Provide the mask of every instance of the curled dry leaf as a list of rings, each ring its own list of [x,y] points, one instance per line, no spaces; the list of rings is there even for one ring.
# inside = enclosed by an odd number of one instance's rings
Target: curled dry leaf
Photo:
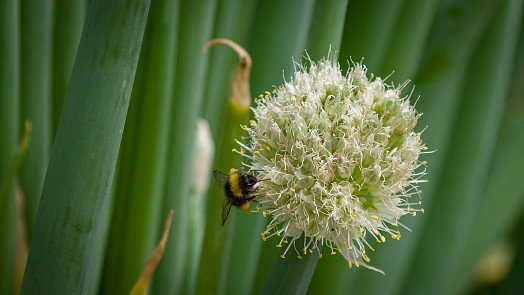
[[[173,210],[171,210],[164,227],[164,232],[162,237],[160,241],[148,260],[142,271],[142,272],[138,280],[133,287],[129,295],[138,295],[147,294],[147,290],[151,277],[159,262],[163,254],[167,240],[172,219],[173,214]]]
[[[225,39],[214,39],[205,44],[204,51],[211,47],[219,45],[224,45],[228,46],[234,50],[239,54],[239,62],[233,86],[231,93],[230,100],[239,106],[248,109],[250,106],[250,97],[249,76],[252,63],[251,58],[247,51],[239,45],[231,40]]]

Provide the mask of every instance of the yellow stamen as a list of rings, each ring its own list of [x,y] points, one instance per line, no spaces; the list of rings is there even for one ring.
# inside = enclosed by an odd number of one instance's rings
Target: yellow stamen
[[[370,260],[368,256],[364,254],[362,255],[363,259],[367,262],[370,262]]]

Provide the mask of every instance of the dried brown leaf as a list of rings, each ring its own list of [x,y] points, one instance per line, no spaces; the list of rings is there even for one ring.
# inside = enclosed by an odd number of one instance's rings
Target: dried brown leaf
[[[173,214],[173,210],[171,210],[164,227],[164,232],[162,238],[146,263],[138,280],[133,287],[129,295],[140,295],[147,294],[147,290],[151,277],[159,262],[163,254],[169,233],[170,228]]]

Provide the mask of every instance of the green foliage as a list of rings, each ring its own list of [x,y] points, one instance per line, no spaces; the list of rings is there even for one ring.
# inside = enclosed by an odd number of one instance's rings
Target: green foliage
[[[423,289],[432,294],[459,294],[482,290],[503,290],[515,294],[522,271],[522,232],[518,222],[524,215],[524,184],[521,171],[524,166],[524,29],[522,0],[431,0],[359,1],[297,0],[282,1],[204,0],[151,0],[124,1],[1,0],[0,11],[0,184],[15,182],[2,188],[0,203],[0,294],[11,294],[13,286],[13,255],[16,245],[15,186],[25,196],[25,227],[31,247],[22,289],[23,294],[128,294],[160,237],[164,221],[171,209],[175,210],[165,253],[152,278],[149,294],[252,294],[256,293],[363,294],[404,294]],[[327,55],[330,45],[343,67],[363,59],[370,72],[396,85],[412,79],[404,94],[416,85],[409,99],[423,115],[417,126],[431,153],[426,155],[429,184],[422,185],[422,203],[426,213],[400,219],[412,232],[402,229],[400,242],[389,238],[386,243],[373,243],[370,265],[384,270],[386,276],[361,268],[349,269],[346,260],[325,247],[321,261],[313,254],[297,259],[293,248],[281,260],[274,236],[264,243],[259,235],[267,223],[260,213],[247,214],[233,208],[225,227],[220,226],[223,194],[211,178],[212,169],[240,168],[245,159],[233,152],[251,115],[248,107],[238,108],[229,99],[238,57],[229,47],[216,47],[203,52],[203,45],[213,38],[227,38],[245,47],[252,59],[250,100],[291,78],[295,61],[307,65],[306,54],[315,61]],[[477,265],[493,246],[515,251],[502,254],[515,263],[498,282],[479,281]],[[202,171],[193,168],[193,157],[199,158],[195,140],[198,117],[208,121],[215,155],[213,168]],[[27,118],[32,121],[33,135],[19,173],[14,177],[12,168]],[[210,180],[209,191],[195,191],[194,179]]]
[[[86,294],[95,258],[95,248],[102,225],[99,221],[106,207],[126,116],[149,7],[149,1],[137,1],[130,3],[92,1],[87,18],[65,100],[63,112],[58,128],[41,198],[21,293],[26,294]]]

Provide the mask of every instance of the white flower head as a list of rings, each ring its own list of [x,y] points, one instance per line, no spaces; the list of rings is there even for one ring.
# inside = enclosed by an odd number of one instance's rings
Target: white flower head
[[[258,211],[272,219],[262,235],[263,240],[275,235],[280,237],[279,246],[287,247],[283,257],[298,238],[305,234],[305,244],[293,247],[304,254],[317,250],[317,243],[327,244],[333,253],[340,252],[350,264],[361,265],[374,269],[364,262],[370,262],[365,250],[373,249],[366,239],[371,238],[380,243],[385,242],[387,237],[400,239],[399,218],[405,214],[415,215],[420,209],[420,192],[417,186],[425,172],[425,163],[418,160],[419,155],[426,149],[420,138],[420,134],[413,131],[420,115],[409,102],[409,96],[400,98],[401,91],[407,83],[398,86],[388,85],[380,78],[368,77],[366,67],[361,63],[354,63],[345,76],[334,58],[329,57],[318,62],[309,61],[309,68],[296,63],[294,77],[271,93],[267,92],[256,100],[256,107],[252,108],[255,118],[246,129],[249,135],[247,143],[238,142],[242,148],[239,152],[250,160],[249,167],[259,171],[258,178],[266,180],[261,182]]]

